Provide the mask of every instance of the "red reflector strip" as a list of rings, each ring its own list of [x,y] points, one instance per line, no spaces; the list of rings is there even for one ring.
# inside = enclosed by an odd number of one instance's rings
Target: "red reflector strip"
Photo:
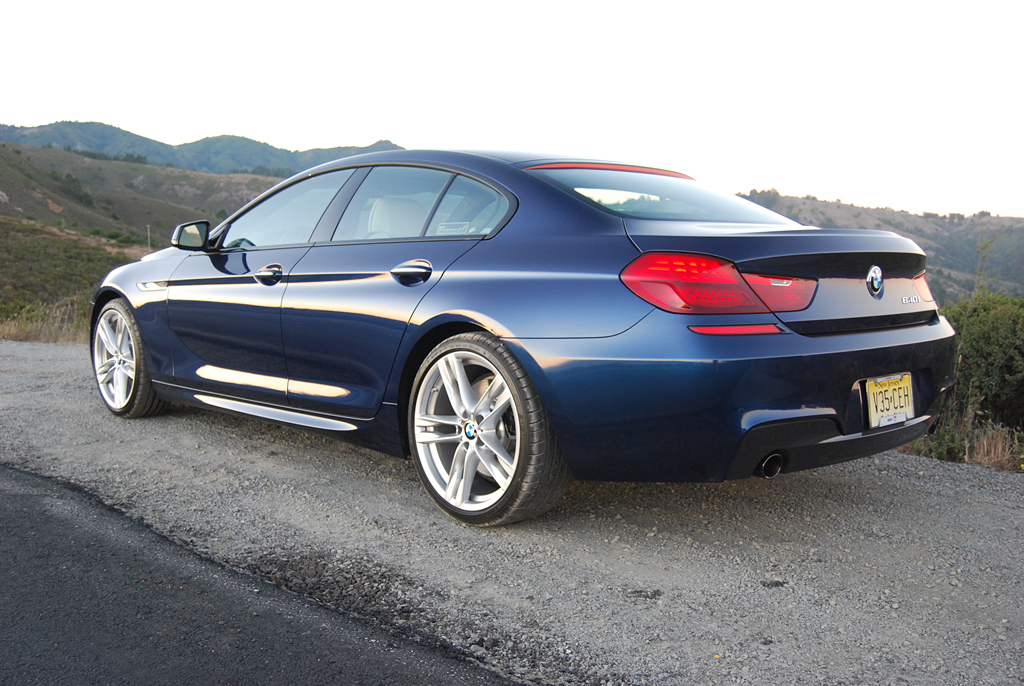
[[[668,176],[690,180],[694,180],[693,177],[680,173],[671,171],[652,168],[600,163],[551,163],[527,167],[523,170],[562,169],[592,169],[644,173]]]
[[[689,326],[688,328],[696,333],[706,335],[754,335],[777,334],[784,332],[777,326],[772,324],[767,324],[763,325],[737,325],[715,326]]]

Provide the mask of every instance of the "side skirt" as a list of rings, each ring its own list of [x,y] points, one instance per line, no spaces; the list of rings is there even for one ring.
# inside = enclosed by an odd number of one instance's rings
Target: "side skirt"
[[[338,438],[399,457],[406,457],[401,447],[397,422],[397,407],[386,402],[373,420],[353,420],[334,418],[278,406],[266,405],[194,390],[171,384],[154,380],[154,386],[160,396],[169,401],[201,408],[211,409],[237,415],[257,418],[276,424],[334,438]]]

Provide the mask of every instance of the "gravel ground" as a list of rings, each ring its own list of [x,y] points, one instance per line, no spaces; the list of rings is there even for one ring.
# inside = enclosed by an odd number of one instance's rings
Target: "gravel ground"
[[[523,681],[547,684],[767,684],[1021,684],[1024,680],[1024,477],[893,453],[769,481],[749,480],[719,484],[573,484],[559,508],[540,518],[494,531],[461,526],[440,513],[423,492],[410,463],[339,442],[231,416],[183,408],[146,420],[122,421],[105,410],[93,385],[86,347],[0,342],[0,462],[74,483],[164,535],[222,563],[301,593],[407,636],[459,652]]]

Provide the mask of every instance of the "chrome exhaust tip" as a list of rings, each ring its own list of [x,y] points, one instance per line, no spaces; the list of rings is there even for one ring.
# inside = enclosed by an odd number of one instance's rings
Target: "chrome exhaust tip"
[[[756,471],[756,474],[766,479],[771,479],[777,476],[781,471],[783,467],[783,457],[781,453],[776,452],[767,456],[759,465]]]

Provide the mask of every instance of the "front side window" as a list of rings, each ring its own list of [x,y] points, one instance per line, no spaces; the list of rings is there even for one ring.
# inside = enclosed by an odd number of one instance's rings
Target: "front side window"
[[[308,242],[319,220],[343,184],[352,174],[354,170],[348,169],[318,175],[298,182],[265,199],[232,222],[222,242],[222,248],[244,248],[294,244],[300,244]]]
[[[429,237],[460,237],[483,236],[491,232],[503,217],[508,209],[509,203],[502,195],[481,183],[460,175],[450,185],[436,211],[425,234]]]
[[[587,168],[538,168],[526,170],[570,192],[619,215],[647,219],[660,219],[707,222],[793,224],[789,219],[741,198],[707,189],[692,180],[676,176],[645,172]]]
[[[333,241],[362,241],[417,237],[421,236],[429,214],[440,194],[453,175],[449,172],[415,167],[383,166],[371,170],[350,202],[333,236]]]

